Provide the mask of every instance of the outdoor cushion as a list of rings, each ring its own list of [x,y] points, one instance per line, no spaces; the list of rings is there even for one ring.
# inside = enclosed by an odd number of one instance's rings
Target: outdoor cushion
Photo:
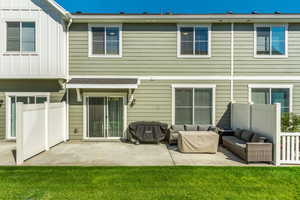
[[[197,131],[198,129],[197,125],[185,125],[185,131]]]
[[[253,132],[247,130],[243,130],[245,131],[242,131],[241,135],[241,139],[247,142],[250,142],[252,138],[253,134]]]
[[[251,142],[255,142],[264,143],[266,139],[266,138],[261,136],[257,134],[254,134],[251,140]]]
[[[238,130],[237,128],[234,132],[234,136],[240,139],[241,137],[242,130],[238,128]]]
[[[232,145],[233,147],[238,148],[244,151],[246,150],[246,142],[233,136],[223,136],[222,140],[223,138],[223,142],[224,141]]]
[[[209,131],[210,127],[211,126],[199,125],[198,126],[198,131]]]
[[[175,131],[184,131],[185,130],[184,125],[172,125],[171,128],[172,129]]]

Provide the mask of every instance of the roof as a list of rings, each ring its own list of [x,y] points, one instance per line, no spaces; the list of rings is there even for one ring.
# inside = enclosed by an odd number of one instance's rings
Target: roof
[[[75,22],[120,22],[118,23],[127,22],[147,22],[152,23],[161,22],[165,23],[172,22],[178,23],[179,22],[187,22],[191,23],[195,22],[199,23],[200,22],[243,22],[292,22],[300,22],[300,13],[256,13],[252,14],[242,13],[232,13],[234,14],[226,13],[220,13],[198,14],[193,14],[171,13],[160,14],[158,13],[105,13],[72,13],[72,17]]]
[[[72,78],[67,84],[67,88],[104,88],[111,89],[115,88],[116,89],[135,88],[139,85],[139,79],[135,78]]]
[[[67,11],[54,0],[46,0],[46,2],[47,2],[51,5],[59,12],[68,19],[71,17],[71,14]]]

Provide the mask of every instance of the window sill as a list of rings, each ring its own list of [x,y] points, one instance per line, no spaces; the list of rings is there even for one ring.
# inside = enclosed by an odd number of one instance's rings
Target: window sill
[[[202,55],[204,56],[200,55],[202,56],[196,55],[177,55],[177,58],[191,58],[198,59],[205,58],[203,59],[207,58],[211,58],[211,56],[209,55]]]
[[[288,57],[288,55],[276,56],[264,56],[254,55],[254,58],[261,59],[287,59]]]
[[[6,56],[37,56],[40,54],[36,52],[4,52],[3,55]]]
[[[110,55],[112,56],[106,55],[89,55],[90,58],[122,58],[122,55]]]

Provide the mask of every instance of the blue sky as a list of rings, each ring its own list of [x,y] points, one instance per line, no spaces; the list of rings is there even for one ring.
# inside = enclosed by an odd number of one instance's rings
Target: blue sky
[[[55,0],[66,9],[71,12],[82,11],[82,12],[113,13],[118,13],[121,11],[128,13],[140,13],[146,11],[152,13],[156,13],[171,11],[174,13],[223,13],[228,11],[232,11],[236,13],[248,13],[254,10],[258,12],[264,13],[268,13],[273,12],[278,10],[282,12],[291,13],[300,13],[300,0],[253,0],[249,1],[245,0],[210,0],[206,1],[202,0],[158,0]]]

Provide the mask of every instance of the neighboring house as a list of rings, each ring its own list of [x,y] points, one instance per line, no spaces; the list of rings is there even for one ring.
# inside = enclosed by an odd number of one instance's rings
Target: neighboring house
[[[129,123],[136,121],[160,121],[170,124],[210,124],[226,128],[230,127],[230,102],[282,103],[282,111],[288,111],[300,113],[300,47],[300,14],[229,14],[197,15],[156,14],[102,14],[76,13],[71,16],[73,21],[70,30],[70,63],[69,68],[70,80],[68,84],[70,105],[69,110],[70,125],[69,130],[71,139],[113,138],[122,136]]]
[[[0,139],[15,139],[16,133],[16,102],[31,103],[38,104],[46,101],[53,102],[59,102],[64,99],[63,83],[67,76],[67,31],[68,13],[52,0],[0,0],[0,25],[1,29],[0,36],[0,128]]]
[[[116,139],[124,136],[129,123],[137,121],[158,121],[173,124],[200,124],[215,125],[225,128],[230,128],[230,105],[232,101],[246,103],[282,103],[282,111],[300,113],[300,47],[300,14],[228,14],[196,15],[156,14],[101,14],[77,13],[70,15],[54,2],[49,0],[14,0],[0,4],[1,14],[5,18],[0,21],[5,33],[0,33],[1,46],[0,65],[0,97],[3,101],[0,110],[0,122],[0,134],[3,138],[12,139],[15,133],[14,116],[15,102],[21,101],[27,103],[41,103],[45,101],[68,101],[69,139]]]

